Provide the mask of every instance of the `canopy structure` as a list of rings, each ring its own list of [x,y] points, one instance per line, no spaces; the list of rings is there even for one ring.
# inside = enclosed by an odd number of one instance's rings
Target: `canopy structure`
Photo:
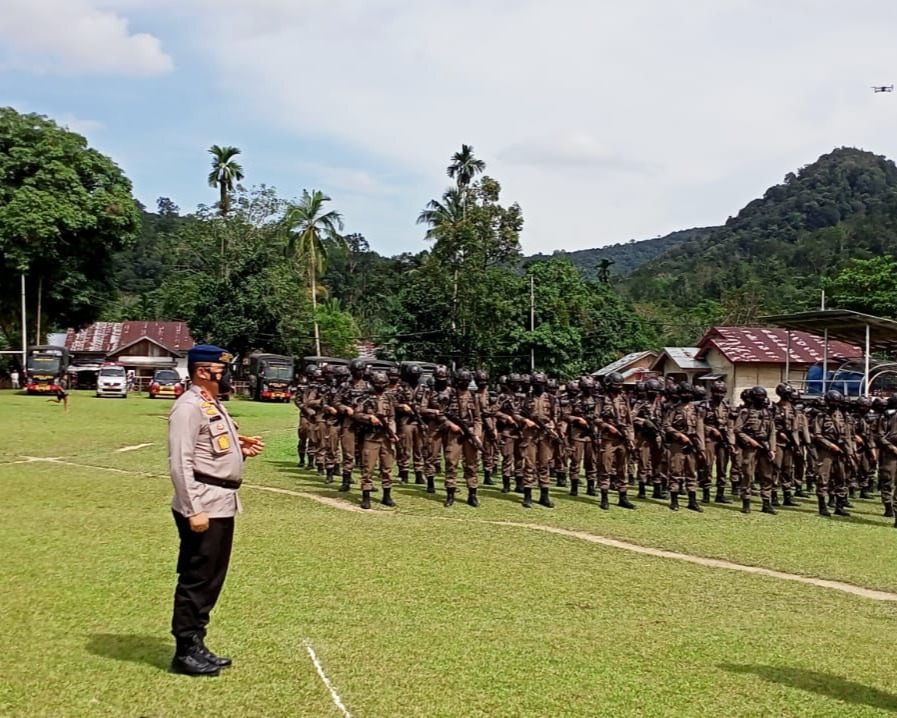
[[[871,386],[870,381],[871,355],[873,351],[881,351],[892,352],[897,351],[897,321],[849,310],[835,309],[811,311],[762,317],[761,320],[790,330],[804,331],[824,336],[825,348],[824,367],[822,382],[823,393],[826,388],[829,362],[828,344],[830,337],[864,348],[863,367],[863,393],[869,395]],[[786,377],[788,372],[788,367],[786,363]]]

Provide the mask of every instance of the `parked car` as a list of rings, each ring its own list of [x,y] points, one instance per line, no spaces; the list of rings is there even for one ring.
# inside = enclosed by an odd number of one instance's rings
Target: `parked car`
[[[158,398],[178,398],[184,391],[184,385],[179,373],[175,370],[171,369],[160,369],[155,372],[149,387],[149,398],[153,399]]]
[[[125,368],[122,365],[113,363],[102,364],[97,375],[96,397],[108,397],[127,398],[128,386]]]

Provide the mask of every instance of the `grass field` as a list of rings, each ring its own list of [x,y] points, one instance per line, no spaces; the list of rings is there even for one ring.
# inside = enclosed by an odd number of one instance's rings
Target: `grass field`
[[[310,500],[314,495],[341,499],[334,486],[294,467],[295,413],[290,406],[231,402],[230,408],[245,434],[264,434],[269,448],[248,467],[231,573],[212,621],[209,644],[235,658],[235,666],[217,679],[195,680],[166,673],[173,646],[168,631],[176,549],[165,448],[167,402],[136,398],[116,402],[74,392],[69,414],[43,399],[0,394],[0,636],[0,716],[341,716],[305,648],[310,645],[352,716],[869,716],[897,713],[897,680],[892,661],[897,602],[871,600],[828,588],[650,556],[500,522],[523,522],[570,529],[653,547],[897,592],[896,533],[875,502],[859,502],[851,520],[839,521],[818,518],[810,505],[772,517],[712,506],[703,515],[670,511],[658,502],[640,502],[637,512],[599,511],[593,500],[557,496],[555,510],[520,508],[519,497],[484,488],[480,510],[459,504],[449,510],[415,486],[397,488],[398,509],[360,513]]]

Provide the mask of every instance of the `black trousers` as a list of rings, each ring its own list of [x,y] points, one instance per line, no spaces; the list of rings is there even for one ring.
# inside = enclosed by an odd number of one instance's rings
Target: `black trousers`
[[[217,601],[227,574],[233,541],[234,517],[209,519],[209,529],[202,533],[193,532],[189,525],[189,519],[172,510],[180,538],[180,546],[177,566],[178,580],[175,591],[172,621],[172,633],[176,639],[187,639],[196,633],[205,638],[210,613]]]

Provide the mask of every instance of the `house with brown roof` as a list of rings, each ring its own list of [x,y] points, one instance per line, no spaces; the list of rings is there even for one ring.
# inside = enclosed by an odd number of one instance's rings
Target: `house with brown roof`
[[[766,388],[772,394],[779,383],[788,381],[799,388],[803,387],[808,369],[815,364],[821,363],[827,355],[823,337],[805,332],[774,328],[750,327],[723,327],[711,328],[699,342],[695,358],[707,365],[707,370],[695,378],[703,382],[721,379],[727,382],[730,400],[737,401],[742,390],[758,385]],[[837,340],[829,340],[827,358],[840,364],[843,359],[860,359],[863,355],[862,348]]]

